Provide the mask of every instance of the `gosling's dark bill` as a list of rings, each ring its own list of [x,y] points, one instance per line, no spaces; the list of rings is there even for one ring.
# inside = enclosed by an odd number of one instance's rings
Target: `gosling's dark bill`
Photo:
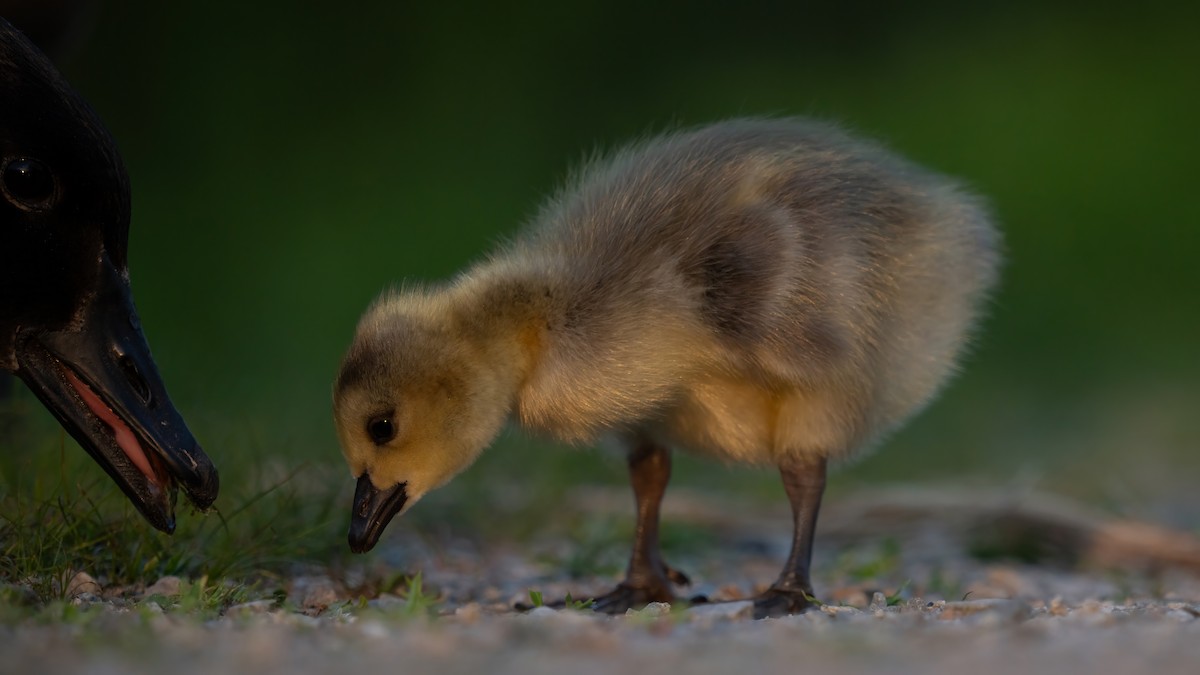
[[[174,503],[178,485],[200,509],[208,507],[218,495],[218,474],[169,399],[146,342],[130,292],[127,253],[129,218],[129,189],[126,171],[111,138],[91,109],[19,32],[0,18],[0,367],[19,376],[90,455],[104,468],[152,525],[169,533],[175,528]]]
[[[811,545],[829,461],[851,457],[922,408],[949,377],[997,277],[999,237],[980,201],[949,180],[824,124],[798,119],[741,119],[663,136],[633,145],[589,167],[546,205],[523,236],[444,286],[385,294],[364,314],[335,384],[334,411],[343,452],[359,485],[349,538],[354,551],[370,550],[388,521],[471,464],[511,417],[521,426],[571,443],[588,444],[607,436],[626,445],[638,514],[637,538],[625,581],[595,604],[602,611],[617,612],[652,601],[672,601],[674,572],[660,558],[657,511],[670,474],[670,448],[778,468],[796,517],[792,551],[777,582],[755,602],[760,617],[802,611],[809,605]]]

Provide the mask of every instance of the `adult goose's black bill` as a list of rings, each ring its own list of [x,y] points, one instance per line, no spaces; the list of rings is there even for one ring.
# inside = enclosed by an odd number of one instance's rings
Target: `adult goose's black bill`
[[[127,251],[131,204],[128,177],[114,142],[92,109],[76,94],[38,49],[4,20],[0,18],[0,370],[15,372],[116,482],[153,526],[168,532],[174,530],[174,497],[179,486],[200,509],[211,505],[218,492],[217,473],[170,402],[142,332],[130,293]]]
[[[16,344],[17,372],[66,429],[112,477],[152,525],[169,533],[175,529],[174,508],[176,485],[181,486],[192,502],[201,509],[210,506],[218,494],[218,475],[214,465],[201,450],[168,396],[140,326],[127,281],[106,258],[101,259],[97,291],[83,309],[74,329],[25,333]]]
[[[354,498],[351,522],[348,537],[349,546],[354,553],[365,553],[375,546],[388,523],[404,506],[407,501],[406,484],[400,483],[386,490],[381,490],[372,483],[368,474],[364,473],[358,480]]]

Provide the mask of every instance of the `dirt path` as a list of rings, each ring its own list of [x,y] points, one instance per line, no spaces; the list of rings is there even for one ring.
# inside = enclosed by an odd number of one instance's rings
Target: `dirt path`
[[[286,583],[287,603],[264,599],[235,606],[208,621],[177,611],[81,596],[76,603],[98,605],[87,621],[25,622],[0,627],[1,672],[191,673],[460,672],[485,673],[706,672],[939,673],[1194,673],[1200,660],[1200,581],[1189,567],[1190,535],[1106,521],[1058,502],[1022,499],[1018,519],[1003,499],[970,515],[944,502],[893,495],[846,502],[830,510],[819,567],[818,592],[828,604],[803,616],[753,621],[746,602],[720,602],[671,613],[661,606],[617,618],[543,608],[521,615],[508,608],[537,588],[546,598],[607,587],[611,574],[568,579],[553,541],[520,549],[461,540],[391,537],[371,566],[422,570],[425,597],[437,600],[430,615],[398,595],[382,592],[364,605],[346,603],[377,575],[369,568],[297,576]],[[669,507],[674,517],[716,530],[720,545],[700,545],[677,556],[696,580],[694,591],[719,599],[747,594],[772,577],[787,541],[773,525],[778,513],[730,518],[731,509],[687,504],[686,496]],[[981,542],[1002,549],[1006,541],[1045,557],[1033,564],[980,560]],[[590,512],[604,513],[617,496],[596,492],[582,496]],[[900,545],[881,537],[874,523],[905,534]],[[976,506],[990,503],[980,495],[972,496]],[[1108,540],[1107,548],[1085,545]]]

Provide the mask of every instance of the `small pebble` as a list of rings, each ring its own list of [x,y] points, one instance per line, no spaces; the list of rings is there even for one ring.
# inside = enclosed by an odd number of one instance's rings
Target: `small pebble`
[[[302,576],[292,580],[288,593],[288,599],[298,606],[307,610],[318,612],[322,611],[340,599],[334,581],[326,576]]]
[[[104,602],[101,597],[89,592],[85,592],[75,595],[72,599],[72,604],[76,606],[85,606]]]
[[[99,595],[102,590],[98,582],[86,572],[78,571],[67,584],[66,589],[66,596],[73,598],[86,594]]]
[[[234,618],[264,614],[270,612],[275,603],[273,600],[263,599],[243,603],[231,606],[226,610],[224,615],[230,618]]]
[[[374,639],[382,639],[390,637],[391,633],[383,622],[375,620],[370,620],[358,623],[358,628],[364,636]]]
[[[525,616],[533,618],[543,618],[541,619],[555,617],[560,613],[556,610],[546,606],[540,606],[532,609],[525,613]]]
[[[671,607],[670,603],[658,602],[652,602],[647,604],[642,610],[627,609],[626,616],[657,617],[663,616],[670,613]]]
[[[171,597],[178,596],[181,592],[181,579],[177,576],[165,576],[160,578],[143,591],[142,597],[148,597],[156,595],[167,597]]]
[[[482,609],[479,603],[471,602],[455,609],[454,616],[466,623],[473,623],[479,620],[482,615]]]
[[[1065,616],[1069,614],[1070,610],[1063,601],[1062,596],[1055,596],[1051,601],[1049,607],[1049,613],[1054,616]]]
[[[879,611],[884,609],[888,606],[887,597],[881,592],[875,591],[872,596],[868,608],[873,611]]]

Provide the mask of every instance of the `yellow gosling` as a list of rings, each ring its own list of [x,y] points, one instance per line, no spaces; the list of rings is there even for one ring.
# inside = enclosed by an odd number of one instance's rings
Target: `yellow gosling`
[[[811,547],[828,461],[849,458],[924,406],[952,373],[998,273],[1000,238],[979,200],[950,181],[825,124],[800,119],[738,119],[649,139],[586,167],[545,206],[522,237],[446,285],[386,293],[364,314],[335,384],[334,414],[344,455],[358,484],[349,539],[353,551],[370,550],[391,518],[469,466],[511,418],[528,430],[579,445],[612,438],[627,448],[639,522],[626,580],[594,605],[608,613],[674,598],[672,584],[687,579],[663,563],[658,543],[658,510],[670,473],[671,448],[726,460],[779,467],[795,516],[793,549],[778,581],[754,602],[758,617],[799,612],[809,607]]]

